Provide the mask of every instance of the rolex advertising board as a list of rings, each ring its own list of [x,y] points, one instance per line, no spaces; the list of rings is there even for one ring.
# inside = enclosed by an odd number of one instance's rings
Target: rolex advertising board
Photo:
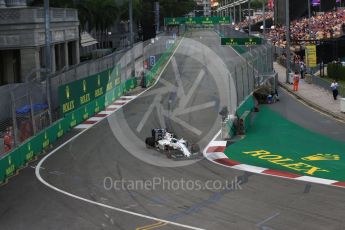
[[[104,95],[108,92],[112,90],[121,84],[120,66],[118,65],[115,67],[107,70],[94,75],[63,85],[59,87],[59,102],[61,106],[61,113],[64,114],[68,113]]]

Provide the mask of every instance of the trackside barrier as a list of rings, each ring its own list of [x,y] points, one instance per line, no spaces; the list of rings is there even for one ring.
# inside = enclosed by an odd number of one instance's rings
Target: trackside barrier
[[[245,111],[253,111],[253,110],[255,106],[254,96],[252,94],[248,96],[247,97],[239,106],[236,111],[236,115],[237,117],[241,117]]]
[[[119,86],[122,87],[127,86],[127,81],[124,83],[121,82],[120,65],[116,65],[115,67],[108,69],[97,74],[92,75],[85,78],[74,81],[70,83],[59,86],[58,91],[59,101],[60,107],[60,111],[63,116],[68,113],[75,110],[84,105],[104,95],[108,92]]]
[[[16,174],[19,170],[27,165],[31,161],[35,159],[54,143],[57,140],[72,129],[72,128],[81,123],[100,111],[127,92],[137,87],[137,78],[132,78],[122,83],[86,104],[77,108],[71,112],[66,113],[64,117],[56,122],[33,137],[24,142],[24,143],[5,156],[0,159],[0,184],[6,182],[8,178]]]
[[[250,117],[251,111],[247,110],[242,114],[242,115],[239,120],[239,133],[240,135],[244,135],[245,134],[247,129],[249,128],[250,122]]]
[[[248,50],[246,48],[239,46],[233,46],[231,47],[239,53],[239,54],[243,54],[247,52]]]
[[[226,124],[226,127],[228,131],[229,136],[228,137],[230,138],[236,135],[237,131],[236,133],[236,125],[234,121],[235,120],[228,120]]]
[[[176,42],[168,48],[159,59],[153,67],[149,72],[145,74],[145,83],[146,87],[148,87],[154,82],[155,78],[155,77],[164,63],[166,63],[170,57],[170,56],[175,48],[176,48],[178,42],[174,41]]]
[[[227,124],[229,132],[229,136],[231,137],[235,135],[236,134],[241,134],[245,133],[250,126],[251,119],[251,114],[254,110],[255,106],[254,96],[252,94],[248,96],[247,96],[245,100],[240,104],[235,113],[238,118],[239,131],[238,129],[237,131],[235,127],[236,125],[233,121],[229,120]]]

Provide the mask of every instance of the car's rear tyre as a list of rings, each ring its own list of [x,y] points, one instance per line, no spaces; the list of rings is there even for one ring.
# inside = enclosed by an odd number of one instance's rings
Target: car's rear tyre
[[[200,152],[200,148],[198,144],[192,144],[191,148],[191,152],[194,153],[199,153]]]
[[[172,158],[172,153],[169,148],[169,146],[164,146],[164,152],[167,158],[170,159]]]
[[[153,137],[148,137],[147,139],[146,137],[145,143],[147,148],[154,148],[155,146],[155,142]]]

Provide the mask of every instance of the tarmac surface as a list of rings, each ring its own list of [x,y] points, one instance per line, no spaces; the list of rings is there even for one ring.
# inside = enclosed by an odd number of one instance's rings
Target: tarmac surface
[[[345,124],[341,119],[340,121],[335,119],[327,113],[311,112],[311,108],[316,109],[315,107],[306,106],[305,102],[301,99],[298,99],[291,95],[291,93],[287,91],[280,87],[279,94],[281,98],[279,103],[275,103],[270,106],[271,109],[287,119],[294,122],[300,126],[312,131],[342,142],[345,143]],[[315,89],[313,90],[318,90],[318,87]]]
[[[36,179],[33,168],[29,167],[24,170],[8,184],[0,188],[0,229],[157,229],[341,229],[345,229],[345,189],[336,188],[266,176],[257,175],[227,168],[216,165],[204,159],[184,166],[174,167],[175,163],[153,150],[146,150],[143,138],[150,134],[150,129],[163,124],[183,138],[196,142],[203,148],[219,130],[219,109],[227,103],[228,94],[218,90],[226,89],[225,84],[219,84],[225,79],[216,79],[210,76],[216,71],[209,62],[208,46],[228,65],[237,55],[228,47],[221,47],[216,33],[209,31],[193,32],[192,36],[208,47],[198,47],[204,58],[204,62],[177,53],[175,59],[176,65],[171,62],[163,73],[159,84],[109,117],[66,144],[55,152],[43,162],[40,174],[44,180],[60,191],[47,187]],[[167,180],[165,187],[162,182],[154,189],[129,188],[130,181],[151,181],[156,177]],[[176,189],[172,188],[173,181],[184,179],[195,185],[197,180],[201,185],[201,189],[183,189],[181,185]],[[304,107],[296,110],[294,116],[298,116],[301,109],[308,114],[313,114],[315,127],[324,117],[313,110]],[[231,185],[225,189],[204,189],[208,181],[223,185],[227,182]],[[282,94],[281,99],[287,108],[293,107],[295,102]],[[187,52],[194,48],[184,39],[179,48]],[[114,182],[125,181],[126,188],[115,188]],[[168,224],[152,217],[170,221]],[[146,162],[142,160],[143,155],[150,159]],[[285,110],[277,105],[276,111]],[[189,225],[182,227],[173,223]],[[288,119],[295,120],[291,115]],[[205,71],[203,75],[200,68]],[[160,100],[154,104],[155,99]]]

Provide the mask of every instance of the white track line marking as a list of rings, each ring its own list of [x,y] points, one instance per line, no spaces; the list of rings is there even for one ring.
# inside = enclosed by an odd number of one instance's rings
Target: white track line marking
[[[100,114],[110,115],[115,111],[102,111],[100,112],[98,113]]]
[[[261,167],[255,166],[244,164],[239,164],[241,165],[232,166],[232,168],[241,170],[249,172],[258,173],[260,174],[261,173],[266,170],[267,170],[267,168],[263,168]]]
[[[224,153],[218,152],[214,152],[216,153],[207,153],[207,158],[212,161],[219,159],[228,158]]]
[[[121,107],[120,105],[110,105],[106,108],[115,109],[117,109]]]
[[[40,172],[40,168],[45,161],[52,155],[72,141],[79,137],[80,136],[85,132],[89,130],[90,129],[85,129],[79,133],[75,136],[68,140],[44,157],[37,165],[35,169],[35,174],[38,180],[46,186],[60,193],[73,198],[79,200],[92,204],[102,207],[110,209],[116,211],[128,214],[147,219],[163,222],[172,225],[188,229],[199,230],[204,230],[204,229],[186,225],[153,217],[141,214],[118,208],[108,205],[87,199],[73,194],[60,189],[50,184],[41,177]],[[169,63],[171,59],[174,55],[182,42],[183,38],[182,38],[180,42],[159,75],[155,83],[150,87],[136,96],[137,97],[138,97],[156,85]]]
[[[88,121],[99,121],[104,119],[106,117],[90,117],[90,118],[86,120]]]
[[[81,124],[76,126],[73,128],[78,129],[87,129],[91,127],[92,126],[94,125],[92,124]]]
[[[215,140],[221,133],[221,130],[219,130],[213,138],[204,149],[203,154],[204,157],[209,160],[208,157],[207,151],[208,149]],[[211,160],[210,161],[215,163],[217,163]]]
[[[40,182],[54,190],[70,197],[92,204],[105,208],[107,208],[116,211],[128,214],[147,219],[163,222],[172,225],[189,229],[198,230],[203,230],[203,229],[190,226],[177,223],[170,221],[165,220],[141,214],[126,210],[118,208],[108,205],[94,201],[83,198],[73,194],[67,192],[57,188],[45,181],[41,176],[39,172],[39,168],[45,160],[55,152],[56,151],[54,151],[47,155],[39,162],[38,166],[35,171],[36,175]],[[64,146],[64,144],[59,147],[60,148]],[[75,136],[76,137],[79,135]]]
[[[122,96],[119,98],[132,99],[136,98],[136,96]]]
[[[321,184],[331,185],[332,184],[338,182],[338,181],[326,179],[319,178],[307,176],[302,176],[294,179],[297,180],[303,181],[316,183]]]
[[[118,99],[120,100],[117,100],[113,103],[126,103],[130,101],[128,100],[124,100]]]
[[[227,142],[228,141],[212,141],[212,146],[226,146]]]

